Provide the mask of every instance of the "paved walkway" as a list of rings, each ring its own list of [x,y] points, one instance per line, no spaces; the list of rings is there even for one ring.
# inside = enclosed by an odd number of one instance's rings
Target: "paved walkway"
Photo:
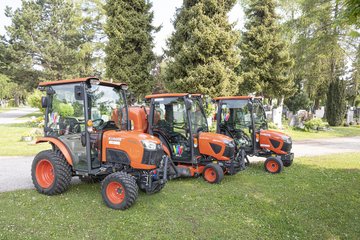
[[[17,190],[18,189],[28,189],[33,188],[31,177],[31,166],[33,157],[0,157],[1,174],[0,175],[0,192]],[[293,148],[293,152],[295,153],[295,157],[306,156],[313,156],[337,153],[342,152],[360,152],[360,136],[358,137],[350,137],[338,138],[324,139],[300,141],[294,143]],[[72,183],[77,183],[79,182],[78,178],[74,178]],[[264,161],[264,159],[257,158],[259,160]],[[254,157],[252,160],[257,161]]]
[[[7,111],[0,113],[0,124],[4,124],[19,123],[26,121],[27,120],[21,119],[16,119],[18,118],[26,115],[37,111],[39,109],[34,108],[24,107],[25,108],[20,108],[13,110]]]

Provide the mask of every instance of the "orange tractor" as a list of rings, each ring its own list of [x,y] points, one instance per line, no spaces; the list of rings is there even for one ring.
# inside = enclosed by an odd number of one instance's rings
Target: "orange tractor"
[[[129,108],[129,115],[134,131],[152,134],[161,140],[165,152],[171,159],[171,169],[178,176],[197,176],[202,175],[205,180],[210,183],[219,183],[223,178],[225,173],[234,174],[245,168],[245,163],[235,155],[235,144],[232,138],[219,134],[209,132],[207,121],[202,104],[197,94],[193,96],[187,93],[161,94],[150,95],[145,98],[150,107],[138,107],[134,106]]]
[[[32,180],[38,192],[48,195],[61,194],[68,189],[73,176],[79,176],[81,180],[86,181],[90,180],[95,181],[102,180],[101,191],[103,200],[108,207],[123,210],[129,208],[135,201],[138,196],[138,188],[148,193],[154,193],[160,191],[164,186],[167,180],[168,158],[164,153],[162,145],[159,139],[151,135],[129,130],[128,109],[126,102],[127,84],[118,84],[102,81],[96,78],[80,78],[82,79],[64,80],[40,83],[39,88],[47,93],[42,99],[42,106],[46,108],[44,132],[45,136],[37,140],[37,143],[48,142],[52,145],[52,149],[40,152],[35,157],[32,164]],[[116,118],[116,123],[112,120]]]
[[[268,130],[266,115],[260,98],[255,98],[247,96],[233,96],[231,97],[218,97],[214,99],[217,105],[217,112],[216,116],[217,128],[217,133],[226,135],[234,139],[236,143],[236,148],[238,152],[240,150],[246,153],[245,158],[249,164],[249,161],[246,155],[253,156],[264,157],[266,158],[264,166],[266,171],[273,173],[279,173],[283,170],[283,166],[287,167],[291,165],[293,161],[294,155],[291,151],[292,145],[292,141],[290,137],[284,133],[272,130]]]

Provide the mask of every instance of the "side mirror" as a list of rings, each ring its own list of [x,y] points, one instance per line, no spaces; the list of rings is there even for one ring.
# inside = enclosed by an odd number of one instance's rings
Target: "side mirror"
[[[82,86],[75,86],[74,89],[75,99],[78,100],[84,100],[84,90]]]
[[[186,108],[188,111],[191,110],[193,102],[191,102],[193,101],[189,99],[185,99],[185,104]]]
[[[46,96],[42,96],[41,100],[41,104],[42,108],[47,108],[48,106],[48,97]]]

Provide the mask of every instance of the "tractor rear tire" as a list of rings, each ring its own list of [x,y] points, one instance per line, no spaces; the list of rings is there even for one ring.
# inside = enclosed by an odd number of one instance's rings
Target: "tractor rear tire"
[[[103,180],[102,185],[102,197],[104,201],[107,206],[113,209],[120,210],[124,210],[128,208],[133,205],[136,200],[138,196],[138,186],[134,178],[130,175],[124,172],[116,172],[109,175]]]
[[[72,176],[72,169],[60,151],[45,150],[37,154],[33,160],[31,174],[33,183],[37,191],[43,194],[48,195],[53,195],[60,194],[64,192],[69,188]]]
[[[284,165],[283,167],[283,162],[277,158],[273,157],[268,157],[265,162],[264,165],[265,170],[270,173],[275,174],[282,172]]]
[[[204,180],[212,184],[216,183],[217,184],[221,182],[224,177],[224,171],[218,164],[212,163],[205,165],[202,175],[203,173],[203,176]]]

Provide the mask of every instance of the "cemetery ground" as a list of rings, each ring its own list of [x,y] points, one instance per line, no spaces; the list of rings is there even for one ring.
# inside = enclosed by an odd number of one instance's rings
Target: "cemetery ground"
[[[34,190],[24,190],[0,193],[0,239],[61,239],[65,236],[69,239],[117,239],[121,238],[132,239],[224,239],[343,239],[356,239],[360,234],[360,213],[357,209],[360,205],[360,153],[353,153],[311,157],[297,158],[293,165],[280,174],[272,175],[264,172],[262,163],[253,163],[248,169],[233,176],[226,176],[220,185],[210,185],[200,178],[177,179],[169,182],[159,194],[147,195],[141,192],[135,206],[125,211],[117,211],[107,208],[102,201],[99,184],[73,184],[68,191],[61,195],[51,197],[39,194]]]

